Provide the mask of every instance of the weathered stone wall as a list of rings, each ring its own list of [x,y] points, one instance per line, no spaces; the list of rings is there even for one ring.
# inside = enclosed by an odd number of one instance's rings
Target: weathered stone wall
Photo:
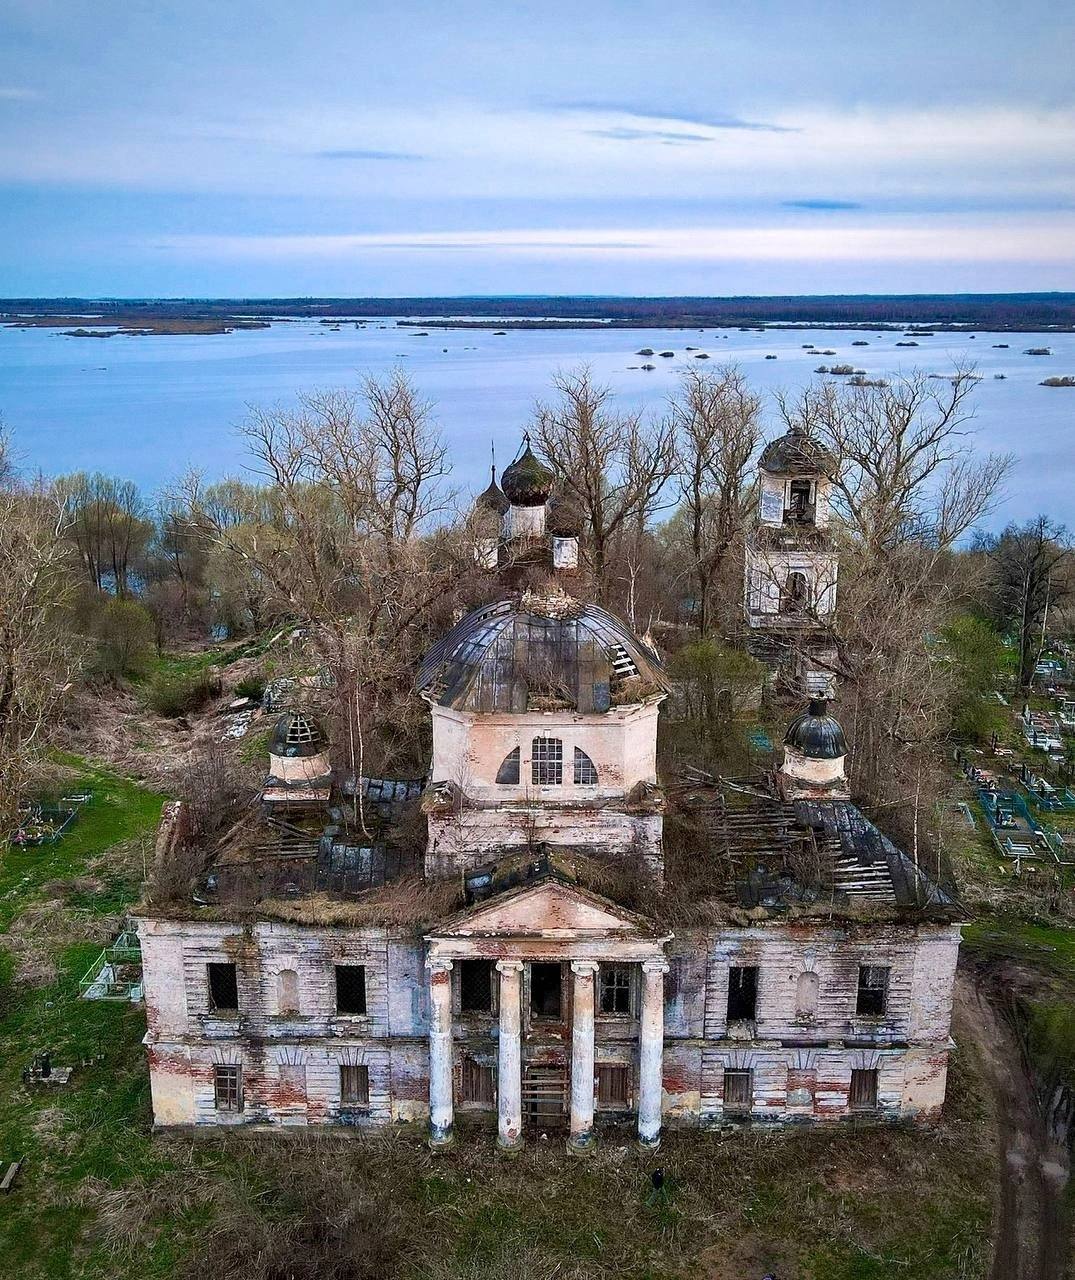
[[[423,940],[380,929],[315,928],[263,921],[251,926],[144,919],[139,922],[145,976],[149,1058],[155,1121],[159,1126],[229,1124],[372,1124],[421,1119],[428,1114],[428,1006]],[[665,986],[664,1111],[669,1124],[720,1123],[724,1118],[724,1071],[739,1069],[753,1072],[752,1117],[758,1120],[837,1119],[848,1115],[851,1070],[878,1070],[878,1110],[883,1116],[933,1116],[943,1104],[958,927],[787,923],[695,932],[672,940]],[[627,1016],[595,1016],[595,1062],[628,1067],[632,1107],[637,1099],[638,1010]],[[464,1055],[486,1066],[496,1066],[496,1014],[461,1014],[457,988],[453,997],[456,1090]],[[752,1022],[727,1022],[729,965],[758,965],[757,1016]],[[855,1013],[859,964],[890,967],[887,1009],[882,1017],[864,1018]],[[335,1009],[335,964],[365,965],[367,1014],[341,1016]],[[235,963],[240,1007],[235,1013],[210,1010],[206,964]],[[216,1110],[213,1083],[217,1063],[243,1066],[244,1106],[236,1114]],[[369,1106],[340,1106],[340,1066],[366,1065],[369,1075]],[[528,1034],[522,1053],[564,1062],[571,1036],[551,1045]],[[281,1012],[281,973],[297,973],[298,1012]],[[817,1001],[812,1015],[799,1009],[804,973]]]

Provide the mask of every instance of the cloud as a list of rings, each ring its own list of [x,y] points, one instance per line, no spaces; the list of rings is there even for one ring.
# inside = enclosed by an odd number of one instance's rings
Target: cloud
[[[561,102],[552,104],[552,109],[563,112],[618,115],[646,121],[667,122],[704,127],[717,130],[738,130],[781,133],[798,132],[796,128],[769,122],[748,120],[731,114],[695,112],[648,104],[605,100]]]
[[[947,221],[879,225],[786,227],[700,226],[685,228],[560,228],[311,235],[180,235],[153,242],[184,256],[274,261],[301,259],[346,259],[376,253],[464,253],[548,259],[595,258],[690,262],[772,261],[883,262],[988,262],[993,261],[1075,263],[1075,242],[1073,218],[1030,219],[1025,223]]]
[[[862,208],[861,204],[851,201],[827,199],[804,199],[782,201],[782,207],[809,210],[854,210]]]
[[[353,160],[398,161],[407,162],[424,161],[427,157],[418,154],[385,150],[365,149],[330,149],[314,152],[317,158],[333,160]]]
[[[667,145],[679,145],[693,143],[707,143],[713,141],[712,136],[702,134],[661,130],[624,127],[611,127],[603,129],[589,129],[584,132],[589,136],[604,138],[620,141],[639,141],[643,140],[658,141]]]

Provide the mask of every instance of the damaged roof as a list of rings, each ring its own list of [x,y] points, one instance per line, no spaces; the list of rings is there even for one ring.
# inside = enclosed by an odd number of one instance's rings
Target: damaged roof
[[[596,605],[584,604],[563,595],[543,597],[528,594],[475,609],[454,626],[426,655],[416,682],[418,691],[443,707],[483,712],[522,712],[533,707],[534,698],[553,698],[581,712],[605,712],[618,702],[642,701],[646,695],[668,692],[670,685],[659,657],[621,621]]]

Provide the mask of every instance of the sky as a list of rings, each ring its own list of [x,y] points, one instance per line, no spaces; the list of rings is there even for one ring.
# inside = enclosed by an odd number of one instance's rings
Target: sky
[[[391,0],[213,0],[0,0],[0,296],[183,296],[965,292],[1075,289],[1075,6],[1037,0],[903,0],[898,5],[805,0],[617,0]]]

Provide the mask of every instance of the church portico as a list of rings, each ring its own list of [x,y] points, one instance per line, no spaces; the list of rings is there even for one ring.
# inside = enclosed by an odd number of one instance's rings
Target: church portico
[[[527,1125],[555,1127],[566,1118],[569,1148],[582,1153],[593,1147],[599,1070],[618,1072],[609,1088],[623,1088],[623,1102],[630,1102],[630,1078],[637,1078],[638,1139],[651,1147],[660,1141],[666,952],[671,935],[656,932],[650,922],[573,885],[549,877],[523,890],[464,912],[451,925],[426,938],[429,950],[431,1143],[437,1146],[449,1141],[453,1124],[450,1081],[462,1075],[463,1063],[453,1064],[451,971],[457,969],[461,1014],[466,965],[488,964],[496,975],[497,1074],[495,1084],[499,1146],[508,1150],[517,1148]],[[600,1021],[622,1036],[612,1063],[598,1067],[596,1030]]]

